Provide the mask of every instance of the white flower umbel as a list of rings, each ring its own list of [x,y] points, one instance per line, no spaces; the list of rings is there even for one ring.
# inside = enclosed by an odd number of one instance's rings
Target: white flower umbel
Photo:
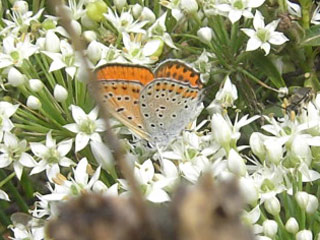
[[[289,40],[283,33],[275,31],[278,25],[280,20],[279,19],[272,22],[265,26],[264,19],[260,12],[257,9],[256,11],[253,22],[254,29],[244,28],[241,29],[246,35],[250,37],[250,38],[247,44],[246,51],[253,51],[259,48],[263,49],[265,51],[265,55],[269,54],[271,48],[270,44],[277,45],[281,45],[287,41]]]
[[[233,23],[237,22],[243,15],[246,18],[253,18],[253,13],[252,15],[251,10],[252,8],[256,8],[262,5],[265,1],[266,0],[227,0],[226,3],[217,4],[216,7],[218,10],[224,13],[227,13],[228,15],[229,20]]]
[[[71,149],[72,145],[72,139],[62,141],[56,144],[56,140],[52,138],[51,131],[46,135],[46,143],[45,145],[41,143],[37,142],[30,142],[31,151],[40,159],[40,162],[35,166],[31,172],[31,174],[35,174],[46,170],[46,173],[49,180],[52,180],[52,177],[55,177],[60,171],[59,165],[64,167],[68,167],[75,163],[66,156]]]
[[[10,118],[16,111],[18,109],[19,105],[14,105],[5,101],[1,101],[0,104],[0,140],[2,140],[3,134],[5,132],[10,132],[14,126]]]
[[[27,153],[26,154],[27,148],[27,141],[25,140],[18,141],[20,140],[14,135],[8,132],[7,131],[4,135],[4,139],[3,141],[4,143],[0,145],[0,168],[8,167],[11,163],[18,179],[20,180],[22,175],[23,169],[24,166],[30,168],[35,167],[37,163],[36,162],[32,157],[32,156]]]
[[[103,132],[105,129],[104,119],[97,119],[98,115],[98,107],[94,107],[88,115],[79,107],[71,104],[71,109],[73,118],[75,123],[68,124],[63,127],[76,134],[75,141],[75,151],[77,152],[81,150],[86,147],[90,140],[95,141],[101,142],[101,138],[98,132]]]

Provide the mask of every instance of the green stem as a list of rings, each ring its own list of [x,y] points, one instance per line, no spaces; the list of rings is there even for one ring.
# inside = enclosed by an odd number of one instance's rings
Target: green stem
[[[16,202],[19,207],[21,211],[26,212],[28,212],[28,208],[29,209],[27,204],[22,197],[16,188],[12,183],[11,181],[8,181],[6,184],[7,187],[9,192],[12,193],[9,195],[11,195],[14,201],[15,202]],[[0,170],[0,178],[5,178],[7,177],[5,173],[1,168]]]

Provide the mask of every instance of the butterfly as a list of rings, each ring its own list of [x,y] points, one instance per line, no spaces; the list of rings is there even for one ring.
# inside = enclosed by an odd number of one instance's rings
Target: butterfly
[[[151,143],[160,146],[166,145],[185,128],[197,114],[197,109],[202,101],[203,86],[200,73],[190,66],[183,62],[178,60],[168,60],[163,62],[153,71],[147,67],[142,65],[134,65],[119,63],[110,63],[102,66],[95,71],[97,79],[98,88],[102,101],[102,105],[107,107],[109,112],[118,120],[125,125],[135,134]]]

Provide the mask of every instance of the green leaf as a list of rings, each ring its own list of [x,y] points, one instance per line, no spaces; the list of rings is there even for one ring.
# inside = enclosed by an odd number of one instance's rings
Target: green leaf
[[[285,82],[282,77],[280,73],[272,61],[266,56],[261,52],[257,51],[252,53],[251,58],[252,62],[255,66],[256,67],[269,78],[272,83],[273,83],[274,87],[278,88],[286,86]]]
[[[300,45],[305,46],[320,46],[320,25],[316,25],[314,26],[313,26],[309,29],[306,32],[305,36],[302,40],[300,44]]]

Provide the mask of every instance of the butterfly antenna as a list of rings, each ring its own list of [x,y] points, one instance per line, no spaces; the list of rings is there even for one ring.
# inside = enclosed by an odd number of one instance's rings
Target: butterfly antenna
[[[111,127],[108,120],[110,115],[105,107],[101,107],[100,109],[105,120],[106,127],[105,136],[108,144],[113,153],[114,158],[118,165],[124,177],[127,181],[129,186],[132,193],[132,200],[136,207],[137,213],[146,226],[150,231],[150,233],[155,240],[160,240],[159,230],[155,228],[154,221],[146,205],[138,184],[134,176],[133,170],[128,164],[125,157],[125,152],[121,145],[119,141],[112,132]],[[95,74],[90,70],[88,62],[86,57],[84,53],[85,45],[81,41],[71,24],[71,20],[68,13],[67,13],[61,0],[50,0],[49,2],[56,11],[56,15],[60,18],[61,24],[66,30],[69,34],[72,40],[72,44],[75,51],[79,52],[80,58],[82,61],[82,67],[84,67],[85,71],[90,83],[93,83],[93,92],[98,92],[96,81],[97,81]],[[102,101],[101,97],[96,94],[92,94],[98,104],[101,106]]]

